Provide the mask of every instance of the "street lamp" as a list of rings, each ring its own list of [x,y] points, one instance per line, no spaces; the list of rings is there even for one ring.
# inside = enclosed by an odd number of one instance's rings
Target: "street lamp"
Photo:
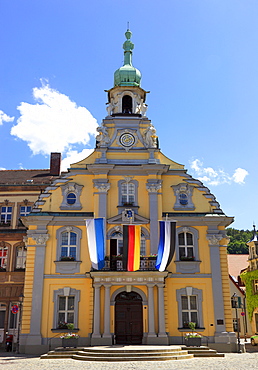
[[[20,330],[22,314],[22,306],[24,298],[24,296],[22,292],[19,296],[19,314],[18,329],[17,338],[16,349],[16,353],[19,354],[20,338]]]
[[[235,292],[231,298],[232,306],[232,308],[235,308],[236,321],[237,329],[237,335],[238,349],[238,353],[241,353],[240,346],[240,334],[239,329],[238,314],[238,310],[237,312],[239,302],[239,298]]]

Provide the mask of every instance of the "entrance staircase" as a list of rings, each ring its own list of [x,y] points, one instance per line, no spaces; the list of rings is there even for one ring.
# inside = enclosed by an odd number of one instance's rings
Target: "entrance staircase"
[[[158,361],[177,360],[190,359],[194,357],[223,357],[225,354],[219,354],[215,351],[203,346],[201,347],[167,346],[122,346],[117,345],[115,346],[107,346],[68,348],[59,347],[41,356],[41,359],[58,359],[71,358],[76,360],[87,361],[119,362],[144,361]]]

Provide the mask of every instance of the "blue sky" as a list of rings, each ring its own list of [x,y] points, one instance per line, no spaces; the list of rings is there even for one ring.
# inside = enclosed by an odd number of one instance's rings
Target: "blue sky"
[[[258,225],[257,169],[258,148],[256,141],[258,130],[258,3],[254,0],[153,0],[97,0],[93,1],[77,0],[0,0],[0,141],[1,147],[0,168],[9,169],[49,168],[49,152],[61,151],[64,159],[63,166],[78,160],[94,146],[94,135],[96,127],[106,115],[105,105],[107,101],[105,90],[113,87],[113,72],[123,64],[123,44],[128,20],[133,33],[132,40],[135,45],[132,64],[142,71],[142,87],[150,92],[147,97],[148,110],[147,115],[155,126],[163,153],[177,162],[184,164],[192,176],[200,178],[216,197],[225,213],[230,216],[235,216],[233,227],[244,229],[251,228],[254,220]]]

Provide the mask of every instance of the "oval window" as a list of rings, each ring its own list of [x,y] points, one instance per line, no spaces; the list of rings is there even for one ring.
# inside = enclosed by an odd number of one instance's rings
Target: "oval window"
[[[67,196],[67,203],[71,205],[75,203],[76,201],[76,195],[73,193],[69,193]]]
[[[186,194],[185,193],[181,193],[179,196],[179,201],[181,205],[187,205],[188,203],[188,198]]]

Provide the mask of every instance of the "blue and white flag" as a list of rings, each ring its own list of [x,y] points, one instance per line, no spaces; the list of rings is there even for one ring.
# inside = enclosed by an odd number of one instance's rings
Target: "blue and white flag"
[[[175,247],[176,225],[176,221],[159,221],[160,235],[156,265],[156,269],[160,271],[164,271],[172,260],[175,251]]]
[[[88,242],[88,246],[90,257],[92,263],[92,267],[97,270],[101,270],[104,267],[105,263],[105,252],[104,229],[104,219],[102,218],[97,218],[95,219],[90,219],[86,220],[87,236]]]

